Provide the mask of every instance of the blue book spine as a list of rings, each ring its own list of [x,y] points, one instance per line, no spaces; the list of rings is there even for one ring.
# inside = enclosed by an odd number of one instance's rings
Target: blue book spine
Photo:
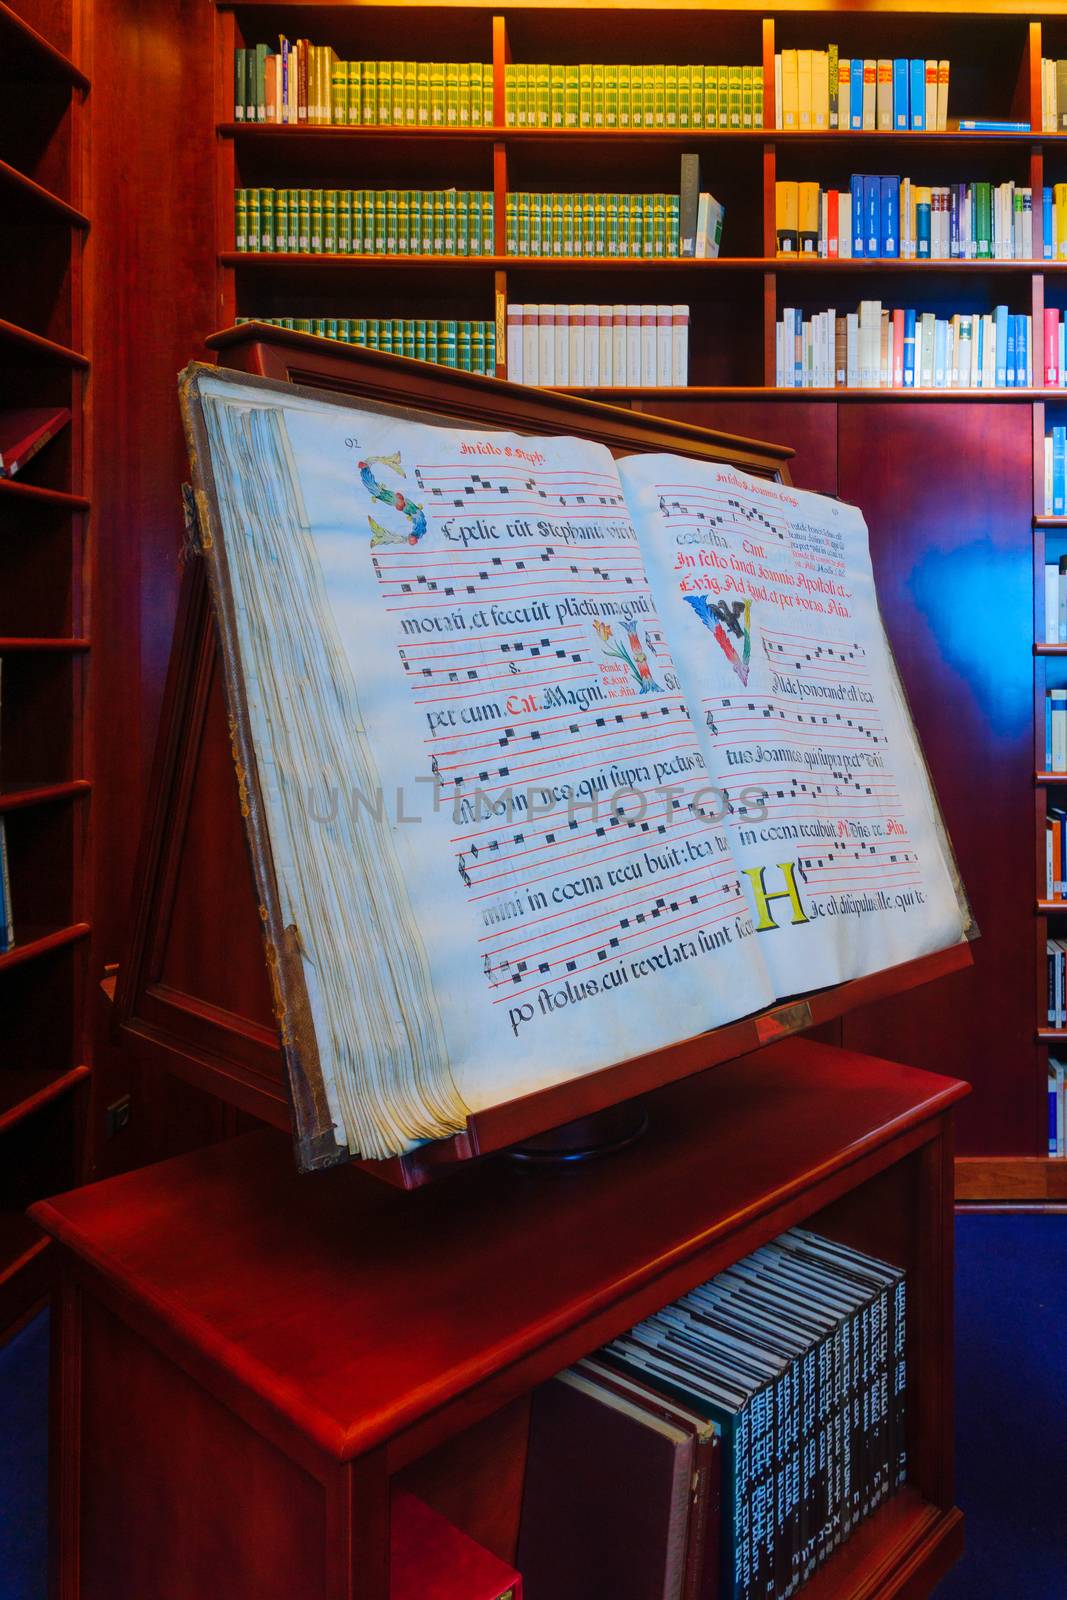
[[[932,241],[932,210],[930,202],[916,202],[915,215],[916,239],[916,259],[931,259]]]
[[[877,258],[880,254],[881,220],[881,207],[880,180],[877,176],[863,175],[863,218],[864,254],[869,257]]]
[[[864,181],[862,176],[853,174],[850,179],[852,234],[852,258],[861,258],[865,256],[864,243]]]
[[[794,357],[794,387],[799,388],[803,387],[804,371],[804,333],[803,314],[799,309],[794,309],[793,313]]]
[[[960,131],[974,131],[1026,133],[1031,132],[1030,123],[1022,121],[983,119],[961,119],[959,125]]]
[[[1016,379],[1016,348],[1017,318],[1013,313],[1006,316],[1005,365],[1004,387],[1014,388]]]
[[[925,130],[925,59],[912,59],[910,63],[910,125],[912,130]]]
[[[907,58],[894,58],[893,63],[893,126],[895,130],[906,131],[909,127],[909,95],[908,91],[909,63]]]
[[[1054,1075],[1049,1080],[1048,1097],[1048,1112],[1049,1116],[1048,1137],[1049,1155],[1058,1155],[1057,1134],[1056,1090],[1056,1081]]]
[[[1017,319],[1016,344],[1016,388],[1028,388],[1029,364],[1029,317],[1025,314],[1020,314]]]
[[[949,387],[949,376],[947,370],[948,346],[948,322],[943,318],[936,318],[934,337],[934,387],[939,389]]]
[[[1008,313],[1006,305],[996,306],[994,313],[996,340],[995,386],[999,388],[1007,387],[1008,339]]]
[[[1052,515],[1057,516],[1067,516],[1067,427],[1054,426],[1052,431],[1053,445],[1053,482]]]
[[[1052,757],[1051,706],[1051,699],[1046,691],[1045,710],[1045,745],[1044,768],[1045,772],[1051,770]]]
[[[916,326],[917,314],[914,309],[906,309],[904,313],[903,374],[903,386],[907,388],[915,388],[916,350]]]
[[[850,86],[849,126],[854,130],[862,130],[863,120],[863,57],[853,57],[852,62]]]
[[[881,255],[888,259],[898,259],[900,252],[900,178],[895,176],[883,176],[880,181],[881,217],[881,233],[880,237]]]
[[[1053,256],[1053,190],[1049,187],[1043,187],[1042,192],[1042,251],[1043,259],[1051,260]]]

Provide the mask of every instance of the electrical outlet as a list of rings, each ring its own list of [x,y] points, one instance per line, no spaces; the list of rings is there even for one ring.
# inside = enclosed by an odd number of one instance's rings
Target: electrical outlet
[[[106,1107],[106,1134],[109,1138],[128,1127],[131,1113],[131,1097],[127,1093]]]

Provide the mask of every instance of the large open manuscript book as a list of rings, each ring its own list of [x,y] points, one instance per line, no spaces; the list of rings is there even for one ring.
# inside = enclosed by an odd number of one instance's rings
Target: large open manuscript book
[[[463,1128],[468,1114],[702,1033],[789,996],[839,983],[951,946],[974,931],[878,613],[865,525],[858,509],[702,459],[640,453],[618,461],[598,443],[411,420],[384,409],[196,366],[181,382],[204,551],[217,618],[243,810],[249,832],[291,1085],[298,1148],[308,1165],[346,1153],[380,1159]]]

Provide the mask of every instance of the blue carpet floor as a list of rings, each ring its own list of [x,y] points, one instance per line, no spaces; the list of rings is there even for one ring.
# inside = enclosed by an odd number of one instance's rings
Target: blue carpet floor
[[[967,1554],[937,1590],[935,1600],[1063,1600],[1067,1595],[1067,1216],[964,1214],[957,1217],[956,1382],[957,1406],[956,1498],[966,1517]]]
[[[967,1516],[967,1554],[936,1592],[935,1600],[1067,1600],[1067,1215],[960,1215],[957,1224],[957,1500]],[[0,1600],[44,1600],[45,1400],[47,1377],[47,1323],[42,1317],[0,1353]]]

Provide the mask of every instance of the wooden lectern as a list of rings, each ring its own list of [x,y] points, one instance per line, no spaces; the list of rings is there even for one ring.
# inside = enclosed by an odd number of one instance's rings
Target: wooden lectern
[[[298,1176],[289,1139],[283,1069],[241,825],[206,592],[193,557],[187,568],[141,863],[133,942],[119,985],[116,1020],[130,1047],[271,1124],[270,1128],[39,1204],[32,1214],[61,1246],[55,1464],[58,1592],[62,1600],[204,1600],[387,1600],[390,1489],[410,1488],[505,1560],[515,1557],[531,1387],[799,1221],[900,1264],[908,1271],[908,1484],[875,1512],[805,1587],[810,1600],[875,1600],[928,1594],[963,1546],[952,1486],[952,1109],[966,1085],[789,1034],[967,963],[967,945],[809,997],[677,1046],[472,1117],[467,1133],[401,1161]],[[611,408],[330,345],[252,324],[213,341],[227,363],[426,412],[531,431],[577,432],[620,450],[674,449],[784,475],[785,451]],[[483,1156],[642,1095],[649,1131],[613,1156],[545,1171]]]

